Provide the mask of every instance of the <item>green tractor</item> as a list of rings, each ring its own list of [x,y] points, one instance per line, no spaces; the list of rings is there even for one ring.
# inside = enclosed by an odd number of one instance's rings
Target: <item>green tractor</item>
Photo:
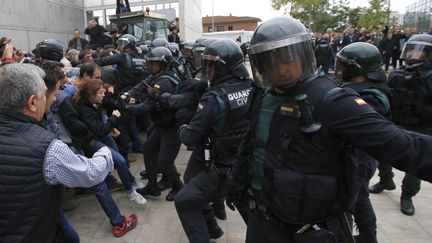
[[[153,13],[149,13],[142,11],[138,11],[136,12],[132,12],[109,16],[110,24],[110,28],[119,28],[121,25],[126,24],[128,25],[128,33],[138,38],[142,44],[146,39],[151,41],[157,38],[163,38],[167,39],[169,32],[169,28],[172,24],[166,19],[164,15]]]

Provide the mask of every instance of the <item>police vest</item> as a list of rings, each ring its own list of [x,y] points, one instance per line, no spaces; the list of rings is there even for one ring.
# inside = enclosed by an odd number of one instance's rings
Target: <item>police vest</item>
[[[251,103],[249,98],[252,91],[252,80],[248,79],[243,80],[235,79],[231,79],[211,88],[208,94],[215,96],[219,106],[219,115],[209,135],[212,146],[211,157],[217,163],[230,166],[236,153],[241,140],[249,126],[249,120],[245,117]]]
[[[164,108],[158,104],[156,109],[151,112],[151,118],[152,120],[155,124],[156,125],[160,127],[170,127],[174,125],[175,125],[175,111],[174,109]],[[162,80],[169,80],[175,87],[175,88],[172,92],[172,94],[176,94],[178,92],[179,86],[179,81],[177,78],[173,77],[171,73],[167,71],[166,71],[159,76],[154,78],[154,83],[153,87],[155,85]]]
[[[391,108],[393,121],[397,124],[407,128],[416,128],[421,130],[425,129],[430,130],[432,127],[432,114],[430,110],[424,108],[428,106],[432,106],[432,70],[410,69],[402,68],[394,71],[390,74],[389,81],[389,86],[392,88],[393,94],[391,98]]]
[[[390,120],[391,119],[390,98],[392,93],[391,90],[385,82],[379,82],[381,83],[374,82],[367,80],[368,81],[360,82],[355,82],[345,83],[341,86],[351,88],[362,96],[367,95],[371,95],[373,96],[383,104],[384,112],[383,116]]]
[[[122,87],[126,90],[134,86],[141,81],[145,79],[148,75],[145,69],[146,62],[145,59],[144,55],[141,53],[136,52],[132,51],[128,51],[130,52],[124,53],[126,58],[126,68],[124,69],[119,69],[120,81]]]
[[[269,214],[284,222],[292,224],[314,224],[336,216],[347,208],[353,195],[356,178],[352,173],[354,164],[353,149],[343,141],[331,146],[324,127],[314,133],[307,133],[300,131],[304,124],[298,103],[294,100],[298,94],[305,94],[312,110],[326,94],[338,89],[335,83],[326,77],[322,77],[307,81],[290,94],[279,96],[273,94],[269,91],[264,92],[259,103],[259,110],[252,119],[252,131],[251,135],[252,153],[249,163],[252,176],[251,186],[258,205],[263,206]]]

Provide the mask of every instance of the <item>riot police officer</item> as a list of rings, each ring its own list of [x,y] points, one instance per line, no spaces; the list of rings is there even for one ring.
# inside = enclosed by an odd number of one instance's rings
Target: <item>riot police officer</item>
[[[147,57],[148,70],[151,75],[149,79],[141,82],[130,91],[132,97],[138,97],[145,93],[148,94],[142,103],[127,106],[127,110],[131,111],[135,114],[150,113],[150,117],[154,125],[154,129],[148,136],[143,148],[144,160],[147,172],[148,179],[148,183],[145,188],[136,191],[144,195],[158,196],[161,194],[157,186],[157,173],[159,167],[172,184],[172,189],[166,197],[166,201],[173,201],[177,192],[182,188],[183,184],[180,179],[174,161],[178,153],[181,144],[178,139],[177,134],[177,128],[175,118],[175,109],[161,104],[155,96],[155,93],[168,93],[175,94],[178,89],[179,80],[168,70],[173,59],[171,51],[165,47],[157,47],[152,49]]]
[[[92,60],[100,66],[112,65],[116,64],[116,68],[118,73],[119,82],[115,85],[122,91],[129,90],[142,80],[144,80],[148,75],[146,71],[146,65],[145,58],[141,51],[136,47],[137,38],[129,34],[125,34],[120,37],[117,41],[117,47],[120,51],[120,53],[105,57],[101,58],[96,58]]]
[[[249,190],[253,196],[250,204],[254,209],[249,218],[245,242],[353,242],[352,235],[343,213],[351,202],[354,191],[352,146],[361,149],[380,161],[388,161],[396,168],[408,171],[431,182],[432,175],[429,171],[432,165],[430,160],[432,144],[432,137],[404,131],[380,115],[352,89],[337,87],[331,79],[315,76],[315,67],[312,36],[298,20],[288,17],[277,17],[263,23],[255,30],[249,51],[254,77],[257,84],[269,87],[255,90],[252,105],[252,116],[250,132],[246,135],[247,145],[243,152],[239,151],[239,163],[247,165],[248,170],[242,170],[240,174],[251,172]]]
[[[389,76],[389,86],[393,89],[393,93],[391,101],[392,105],[392,117],[394,122],[398,125],[408,130],[431,135],[432,129],[432,125],[431,121],[432,117],[432,58],[431,54],[432,46],[432,36],[427,34],[415,35],[405,42],[400,59],[404,61],[405,65],[391,72]],[[406,173],[402,182],[401,205],[401,212],[410,216],[415,213],[415,208],[411,199],[420,191],[420,179],[409,173]],[[379,171],[380,181],[369,188],[371,193],[379,193],[385,190],[391,190],[395,189],[395,184],[392,179],[393,175],[391,167],[387,164],[379,163]]]
[[[342,86],[350,88],[354,90],[361,95],[363,99],[379,113],[385,117],[390,118],[390,102],[389,98],[391,94],[390,88],[387,85],[387,77],[382,69],[381,56],[378,48],[371,44],[363,42],[357,42],[348,45],[336,54],[337,63],[336,66],[336,74],[341,77],[344,82]],[[351,214],[353,214],[359,233],[355,238],[357,243],[377,243],[376,232],[377,226],[375,213],[369,197],[368,185],[375,172],[377,165],[377,161],[359,149],[356,154],[358,162],[358,187],[355,191],[353,200],[354,204],[349,208],[349,220],[352,221]]]
[[[176,210],[190,242],[209,242],[210,238],[218,238],[224,233],[218,226],[211,208],[206,207],[208,203],[218,200],[224,196],[226,185],[226,176],[231,167],[231,163],[234,159],[237,147],[248,126],[248,120],[244,118],[249,106],[248,99],[252,89],[252,80],[248,79],[248,74],[243,61],[243,55],[238,45],[230,39],[220,39],[207,46],[202,54],[203,63],[210,83],[210,89],[201,97],[197,110],[189,124],[181,125],[178,132],[181,142],[188,146],[194,146],[194,150],[187,166],[187,172],[192,166],[194,171],[190,173],[190,180],[177,195],[175,201]]]

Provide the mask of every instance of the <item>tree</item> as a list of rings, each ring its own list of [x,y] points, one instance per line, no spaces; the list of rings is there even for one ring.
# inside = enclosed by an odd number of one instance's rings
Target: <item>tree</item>
[[[351,9],[349,6],[349,0],[291,0],[291,16],[298,19],[307,26],[311,28],[312,31],[323,32],[328,28],[338,28],[342,26],[346,26],[349,24],[357,24],[362,8]],[[288,0],[272,0],[272,6],[274,9],[278,9],[288,3]]]
[[[372,26],[376,26],[382,24],[380,23],[384,23],[388,24],[390,11],[390,1],[388,0],[369,0],[370,7],[366,9],[366,11],[360,17],[359,21],[359,25],[363,26],[367,28]]]

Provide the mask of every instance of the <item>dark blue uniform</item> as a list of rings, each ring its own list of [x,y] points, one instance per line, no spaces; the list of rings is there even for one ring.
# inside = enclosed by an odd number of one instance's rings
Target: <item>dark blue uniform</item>
[[[347,88],[334,88],[329,91],[321,90],[318,99],[309,93],[314,105],[313,118],[323,126],[316,134],[306,134],[300,131],[301,122],[293,104],[293,97],[299,93],[308,92],[315,86],[329,81],[325,79],[316,78],[311,81],[307,81],[301,86],[282,96],[267,92],[261,97],[260,110],[253,110],[258,118],[251,135],[251,152],[244,154],[248,159],[252,174],[251,186],[257,206],[248,223],[246,242],[293,242],[293,238],[300,240],[311,239],[314,243],[323,231],[315,231],[311,229],[302,234],[295,233],[307,224],[316,225],[335,233],[340,232],[340,225],[332,223],[348,207],[351,197],[347,182],[350,177],[350,166],[345,158],[346,143],[364,151],[376,159],[413,174],[425,180],[432,181],[432,164],[430,160],[432,153],[432,137],[406,131],[396,126],[379,114],[356,92]],[[325,237],[333,237],[331,233]],[[273,111],[269,115],[266,111]]]
[[[219,200],[225,196],[227,174],[231,166],[230,162],[235,155],[235,148],[238,144],[247,127],[247,121],[244,116],[248,107],[248,98],[251,88],[252,80],[227,79],[223,75],[210,90],[200,99],[197,110],[189,124],[179,128],[179,140],[187,146],[194,146],[194,150],[188,163],[184,176],[185,186],[176,196],[175,203],[177,212],[190,242],[209,242],[209,238],[218,238],[223,233],[217,225],[212,208],[208,204]],[[209,147],[210,158],[206,158],[205,151]],[[225,147],[221,144],[230,144]]]

